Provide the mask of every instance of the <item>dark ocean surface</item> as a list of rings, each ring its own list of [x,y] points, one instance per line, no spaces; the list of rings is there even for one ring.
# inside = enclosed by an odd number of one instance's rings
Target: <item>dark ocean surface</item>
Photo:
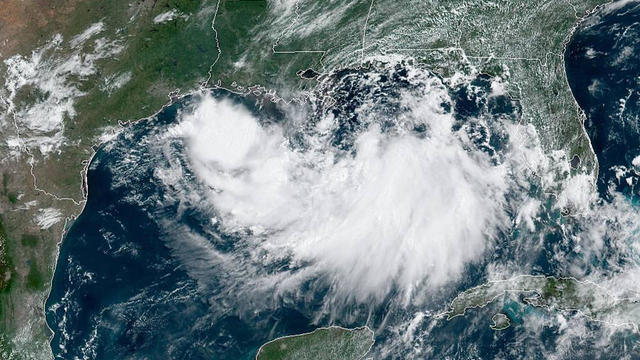
[[[126,359],[253,359],[259,346],[275,337],[306,332],[323,325],[359,326],[367,324],[376,331],[375,355],[384,358],[403,358],[415,353],[413,347],[431,347],[436,357],[479,358],[542,356],[558,335],[558,326],[548,326],[534,338],[518,325],[532,318],[548,319],[555,316],[523,304],[521,299],[507,299],[500,309],[493,306],[421,330],[426,336],[416,338],[412,346],[396,346],[393,325],[405,322],[422,309],[399,307],[393,297],[372,308],[356,304],[344,310],[340,317],[318,316],[328,286],[320,280],[310,280],[297,293],[277,297],[262,288],[248,293],[239,283],[255,275],[276,274],[283,263],[260,268],[249,260],[249,250],[243,239],[220,232],[198,197],[179,198],[179,189],[198,183],[183,154],[183,145],[178,141],[165,139],[167,130],[196,99],[189,96],[164,109],[159,115],[126,128],[116,139],[100,147],[88,171],[89,192],[87,205],[64,239],[47,304],[47,321],[55,335],[51,344],[55,358]],[[606,198],[608,183],[616,177],[616,165],[632,171],[634,158],[640,154],[639,122],[640,110],[640,63],[636,55],[640,49],[640,5],[631,4],[580,27],[569,43],[566,54],[567,74],[575,97],[587,115],[586,127],[600,163],[599,189]],[[485,282],[488,262],[517,261],[538,274],[566,274],[565,265],[554,257],[553,252],[571,252],[556,244],[563,237],[558,213],[550,210],[541,215],[544,235],[530,239],[517,231],[503,235],[487,262],[473,264],[459,283],[434,297],[430,311],[437,311],[459,291]],[[481,76],[473,82],[475,93],[464,87],[450,90],[456,120],[462,124],[477,116],[519,118],[519,104],[505,97],[480,98],[490,90],[490,79]],[[344,83],[345,94],[333,110],[336,117],[345,119],[333,138],[335,147],[348,151],[363,120],[352,114],[360,96],[370,89],[354,89],[353,84]],[[274,106],[216,90],[213,94],[243,104],[266,122],[282,122],[282,115]],[[570,344],[576,358],[591,358],[598,338]],[[402,82],[402,68],[398,79],[383,78],[379,87],[392,96],[411,85]],[[491,316],[499,310],[510,317],[512,327],[497,333],[489,328]],[[479,129],[478,142],[492,145],[486,152],[500,151],[502,139]],[[611,350],[598,358],[620,358],[618,350],[629,340],[623,335],[612,338]],[[167,184],[158,174],[169,168],[181,168],[174,183]],[[635,183],[614,180],[619,190],[633,195]],[[542,243],[537,254],[524,253],[520,245]],[[393,101],[385,100],[379,105],[398,111]],[[220,256],[232,258],[231,263],[220,260]],[[360,75],[356,69],[347,75]],[[599,324],[588,324],[595,331]],[[427,131],[416,127],[416,133]]]
[[[611,180],[616,183],[615,190],[637,195],[636,183],[628,184],[625,175],[617,179],[616,172],[620,173],[620,165],[632,171],[640,169],[640,159],[634,169],[633,159],[640,154],[640,62],[638,58],[640,51],[640,3],[631,3],[616,11],[596,16],[585,22],[574,35],[565,54],[567,76],[574,96],[586,115],[585,127],[598,158],[600,171],[598,181],[598,187],[601,194],[606,197]]]

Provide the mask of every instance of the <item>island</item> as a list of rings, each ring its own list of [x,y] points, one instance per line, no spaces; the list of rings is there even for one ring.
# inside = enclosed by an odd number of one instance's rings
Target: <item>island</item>
[[[638,332],[640,321],[640,297],[624,298],[619,298],[611,294],[604,288],[590,281],[581,281],[575,278],[538,275],[520,275],[506,280],[492,281],[467,290],[456,296],[449,306],[449,310],[443,314],[448,321],[459,316],[464,316],[467,311],[471,309],[483,308],[503,298],[509,294],[521,296],[524,304],[553,311],[572,313],[581,315],[592,321],[598,321],[613,326],[626,326]],[[492,319],[494,323],[491,328],[495,330],[502,330],[507,328],[511,322],[505,314],[495,314]]]
[[[86,183],[87,166],[97,147],[116,136],[123,126],[155,114],[174,99],[204,87],[270,96],[275,101],[289,101],[315,89],[324,74],[350,66],[359,66],[396,57],[409,58],[451,83],[480,72],[494,77],[497,86],[522,104],[522,122],[534,125],[546,150],[565,150],[574,167],[593,173],[597,163],[582,125],[583,117],[567,84],[563,59],[565,43],[579,23],[610,0],[584,0],[408,1],[402,4],[392,1],[321,2],[308,0],[281,2],[256,1],[180,0],[91,2],[79,0],[42,2],[34,0],[7,0],[0,11],[2,53],[0,59],[0,155],[2,185],[0,193],[0,311],[5,314],[0,329],[0,358],[52,358],[44,306],[58,255],[58,244],[84,207],[89,190]]]

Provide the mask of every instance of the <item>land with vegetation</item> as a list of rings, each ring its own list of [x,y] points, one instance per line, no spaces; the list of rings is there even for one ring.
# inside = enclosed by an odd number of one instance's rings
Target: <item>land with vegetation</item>
[[[576,314],[583,316],[589,320],[603,322],[613,326],[626,326],[637,331],[640,325],[640,298],[619,298],[611,294],[605,289],[592,282],[586,281],[580,281],[574,278],[563,278],[551,276],[539,276],[521,275],[506,280],[492,281],[462,292],[451,302],[449,310],[444,314],[448,320],[465,315],[469,310],[484,308],[492,304],[501,302],[508,296],[513,296],[521,298],[523,303],[533,307],[554,311]],[[502,330],[509,326],[510,322],[506,315],[498,313],[492,319],[495,324],[491,326],[496,330]]]
[[[84,171],[97,146],[121,130],[121,123],[151,116],[174,97],[202,88],[218,87],[287,101],[308,96],[329,71],[407,57],[438,74],[452,85],[473,74],[488,73],[501,81],[505,92],[522,102],[522,121],[535,124],[547,149],[559,149],[581,158],[584,171],[593,171],[596,163],[581,124],[581,118],[566,81],[563,62],[564,45],[579,20],[606,0],[485,0],[393,1],[371,0],[346,1],[168,0],[102,1],[70,0],[2,0],[0,5],[0,186],[0,357],[8,359],[43,359],[51,356],[48,344],[49,331],[44,320],[44,304],[54,269],[58,243],[81,211],[88,191]],[[312,78],[298,75],[309,68],[319,75]]]
[[[367,354],[374,342],[373,333],[371,330],[365,327],[354,329],[348,329],[337,327],[319,328],[310,333],[279,338],[265,344],[259,349],[256,360],[358,360],[363,358]]]

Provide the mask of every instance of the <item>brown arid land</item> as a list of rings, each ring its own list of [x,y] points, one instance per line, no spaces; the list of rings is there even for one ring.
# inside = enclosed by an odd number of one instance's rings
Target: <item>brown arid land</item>
[[[483,73],[504,77],[512,86],[505,91],[522,102],[524,121],[535,125],[547,149],[561,149],[581,158],[585,167],[592,170],[597,166],[582,124],[581,115],[566,81],[563,59],[564,44],[579,21],[608,0],[498,0],[490,2],[469,0],[458,10],[458,0],[408,1],[410,12],[424,14],[424,23],[399,23],[405,14],[391,1],[360,2],[333,26],[314,29],[317,3],[327,14],[337,10],[329,3],[300,0],[296,12],[279,14],[269,11],[270,2],[230,0],[123,0],[101,1],[73,0],[0,0],[0,219],[0,359],[43,359],[51,357],[44,305],[54,271],[58,243],[83,208],[87,191],[84,172],[98,145],[122,128],[119,124],[152,115],[169,101],[168,94],[185,94],[202,86],[232,88],[239,92],[259,89],[286,97],[295,95],[300,90],[313,90],[314,83],[295,76],[298,71],[311,68],[325,72],[359,63],[367,56],[395,54],[412,57],[443,77],[472,67]],[[182,15],[161,23],[154,18],[173,10]],[[293,23],[301,28],[290,32]]]

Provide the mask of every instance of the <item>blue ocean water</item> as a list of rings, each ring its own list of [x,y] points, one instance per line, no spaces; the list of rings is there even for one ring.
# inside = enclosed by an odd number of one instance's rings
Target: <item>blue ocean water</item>
[[[206,222],[197,211],[180,208],[188,205],[168,200],[165,188],[154,175],[154,171],[169,159],[155,145],[167,125],[175,121],[176,113],[192,99],[186,98],[164,110],[154,119],[137,123],[113,143],[100,149],[92,161],[88,175],[89,195],[85,210],[70,230],[61,248],[53,286],[47,305],[48,311],[47,320],[56,332],[51,346],[57,358],[71,358],[75,356],[110,359],[137,358],[250,359],[261,344],[268,340],[270,334],[297,333],[312,330],[307,319],[285,304],[268,313],[255,313],[241,310],[233,314],[216,313],[214,302],[225,295],[215,291],[216,279],[212,277],[207,284],[192,274],[199,272],[225,277],[224,270],[206,262],[204,250],[187,239],[181,244],[179,230],[164,227],[166,218],[172,225],[178,222],[190,231],[201,232],[204,236],[209,230],[200,229]],[[210,243],[223,252],[236,251],[230,240],[215,233]],[[193,178],[191,174],[184,174],[185,179]],[[189,266],[202,268],[184,269]]]
[[[617,180],[616,175],[620,165],[633,170],[632,160],[640,154],[640,130],[639,126],[640,106],[640,63],[637,58],[640,47],[640,4],[633,2],[613,12],[600,12],[584,23],[574,35],[565,54],[566,69],[569,82],[575,98],[586,114],[585,127],[599,162],[598,187],[602,196],[607,197],[611,181],[617,185],[612,189],[637,196],[637,179],[632,179],[632,184],[627,183],[625,175]]]
[[[253,359],[260,344],[279,336],[300,333],[325,325],[360,326],[366,323],[376,331],[376,344],[372,352],[376,358],[421,358],[415,348],[430,347],[432,358],[510,358],[543,357],[559,334],[558,325],[547,325],[536,337],[518,325],[533,319],[548,320],[555,316],[524,305],[516,298],[451,320],[422,323],[413,341],[397,344],[398,333],[394,327],[412,318],[417,311],[439,311],[456,293],[486,281],[488,263],[515,262],[537,274],[566,274],[570,271],[562,260],[575,255],[561,241],[564,237],[560,214],[550,208],[539,216],[541,237],[516,231],[502,234],[487,260],[467,267],[463,280],[433,296],[432,301],[420,308],[400,306],[392,293],[388,300],[370,307],[359,303],[343,306],[337,318],[321,312],[329,286],[320,278],[310,280],[295,292],[274,296],[269,289],[249,289],[241,283],[262,275],[276,274],[289,263],[259,264],[252,262],[249,246],[240,236],[226,234],[212,221],[207,207],[198,196],[181,198],[183,188],[203,192],[202,185],[191,171],[181,141],[166,139],[166,133],[182,111],[187,111],[197,99],[198,94],[178,100],[155,117],[132,125],[113,141],[100,147],[88,171],[89,195],[84,212],[73,225],[62,244],[50,295],[47,301],[47,321],[55,334],[51,344],[55,358],[133,359]],[[636,51],[638,36],[633,36],[640,13],[637,5],[631,4],[580,27],[567,47],[567,74],[577,101],[587,114],[587,128],[600,162],[599,186],[604,197],[610,180],[615,178],[614,166],[628,166],[639,153],[637,132],[639,63],[631,56],[625,63],[613,64],[627,46]],[[415,86],[406,80],[406,70],[398,67],[392,76],[376,78],[376,87],[365,87],[355,80],[368,75],[364,71],[346,69],[336,74],[335,93],[339,100],[330,110],[341,124],[332,139],[334,147],[351,152],[356,135],[367,123],[356,110],[366,96],[382,99],[374,104],[385,114],[402,111],[402,103],[393,101],[398,94]],[[449,89],[455,102],[448,110],[455,114],[457,128],[467,124],[481,149],[498,161],[505,139],[472,121],[478,116],[520,118],[519,102],[503,97],[487,97],[492,80],[483,74],[468,87]],[[286,121],[276,104],[213,90],[213,96],[241,103],[266,123]],[[570,345],[576,358],[590,358],[597,351],[596,339],[583,339]],[[497,333],[489,328],[491,316],[500,310],[510,317],[513,326]],[[619,358],[627,338],[622,335],[612,338],[611,350],[598,358]],[[294,128],[289,138],[302,140],[296,145],[304,150],[305,144]],[[602,326],[592,323],[585,325],[595,333]],[[607,87],[589,89],[595,80]],[[180,169],[174,176],[166,176],[167,169]],[[621,98],[626,99],[624,111],[619,115]],[[620,182],[620,191],[629,191],[625,182]],[[393,127],[380,119],[382,129]],[[528,247],[542,243],[534,253]],[[429,130],[416,127],[416,135]],[[540,192],[534,184],[532,193]]]

